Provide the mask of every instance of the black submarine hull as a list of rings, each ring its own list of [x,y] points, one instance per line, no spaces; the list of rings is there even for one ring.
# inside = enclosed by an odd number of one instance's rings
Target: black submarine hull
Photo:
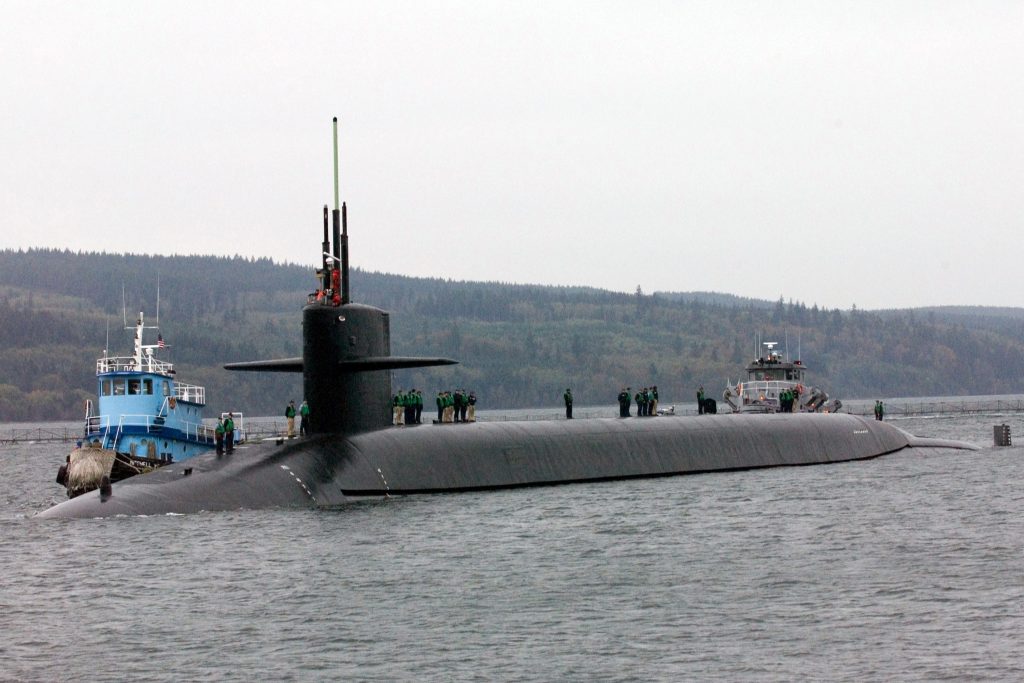
[[[494,422],[396,427],[347,436],[321,435],[279,442],[267,441],[240,447],[232,455],[205,454],[117,484],[107,497],[96,491],[62,503],[38,515],[43,518],[82,518],[179,513],[267,507],[333,507],[369,497],[485,490],[865,460],[908,449],[974,449],[962,442],[918,439],[886,423],[843,414],[798,414],[790,415],[743,415],[516,422]]]

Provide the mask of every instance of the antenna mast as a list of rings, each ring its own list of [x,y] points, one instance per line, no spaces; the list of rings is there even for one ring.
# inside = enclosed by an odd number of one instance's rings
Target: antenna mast
[[[333,117],[333,150],[334,172],[334,210],[339,211],[339,176],[338,153],[338,132],[337,127],[338,121],[337,117]]]
[[[344,265],[341,260],[341,212],[339,206],[340,201],[339,196],[337,128],[338,120],[335,116],[333,120],[334,158],[334,190],[335,204],[332,214],[332,226],[333,246],[332,250],[333,260],[333,268],[341,268],[342,272],[339,281],[341,292],[335,292],[335,302],[346,303],[345,298],[346,294],[344,285],[341,281],[344,276]]]

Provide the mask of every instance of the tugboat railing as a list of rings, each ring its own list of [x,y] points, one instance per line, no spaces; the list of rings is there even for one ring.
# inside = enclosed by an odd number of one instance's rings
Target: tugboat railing
[[[111,428],[109,416],[91,415],[86,418],[85,432],[84,436],[87,439],[93,436],[99,436],[105,444]]]
[[[150,356],[143,357],[141,364],[137,363],[135,357],[131,356],[125,357],[104,357],[97,359],[96,373],[123,372],[149,372],[166,375],[170,374],[173,369],[173,364],[165,361],[160,361]]]
[[[180,382],[175,382],[175,394],[177,399],[202,405],[205,405],[205,388],[201,386],[188,384]]]
[[[791,380],[750,380],[741,383],[739,395],[743,395],[750,394],[759,396],[763,394],[766,398],[771,394],[777,395],[784,389],[795,387],[801,384],[800,382]]]
[[[105,445],[108,441],[111,431],[115,432],[108,447],[115,451],[127,427],[143,427],[146,434],[159,434],[167,424],[162,420],[158,420],[157,416],[141,414],[126,414],[120,416],[115,429],[110,416],[106,415],[88,417],[86,423],[86,437],[99,436]],[[182,432],[186,439],[210,445],[214,444],[215,440],[214,430],[201,423],[183,421],[175,424],[175,428]]]

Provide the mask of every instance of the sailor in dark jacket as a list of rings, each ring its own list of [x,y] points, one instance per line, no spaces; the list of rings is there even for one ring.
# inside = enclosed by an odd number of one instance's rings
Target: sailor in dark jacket
[[[619,395],[620,413],[620,417],[630,417],[630,412],[631,397],[630,395],[631,387],[627,387],[621,391]]]

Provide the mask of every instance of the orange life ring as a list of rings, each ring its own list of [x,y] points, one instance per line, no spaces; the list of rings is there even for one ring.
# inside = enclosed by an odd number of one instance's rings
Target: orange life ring
[[[175,409],[176,407],[176,398],[174,397],[169,397],[168,402],[168,404],[171,409]]]

